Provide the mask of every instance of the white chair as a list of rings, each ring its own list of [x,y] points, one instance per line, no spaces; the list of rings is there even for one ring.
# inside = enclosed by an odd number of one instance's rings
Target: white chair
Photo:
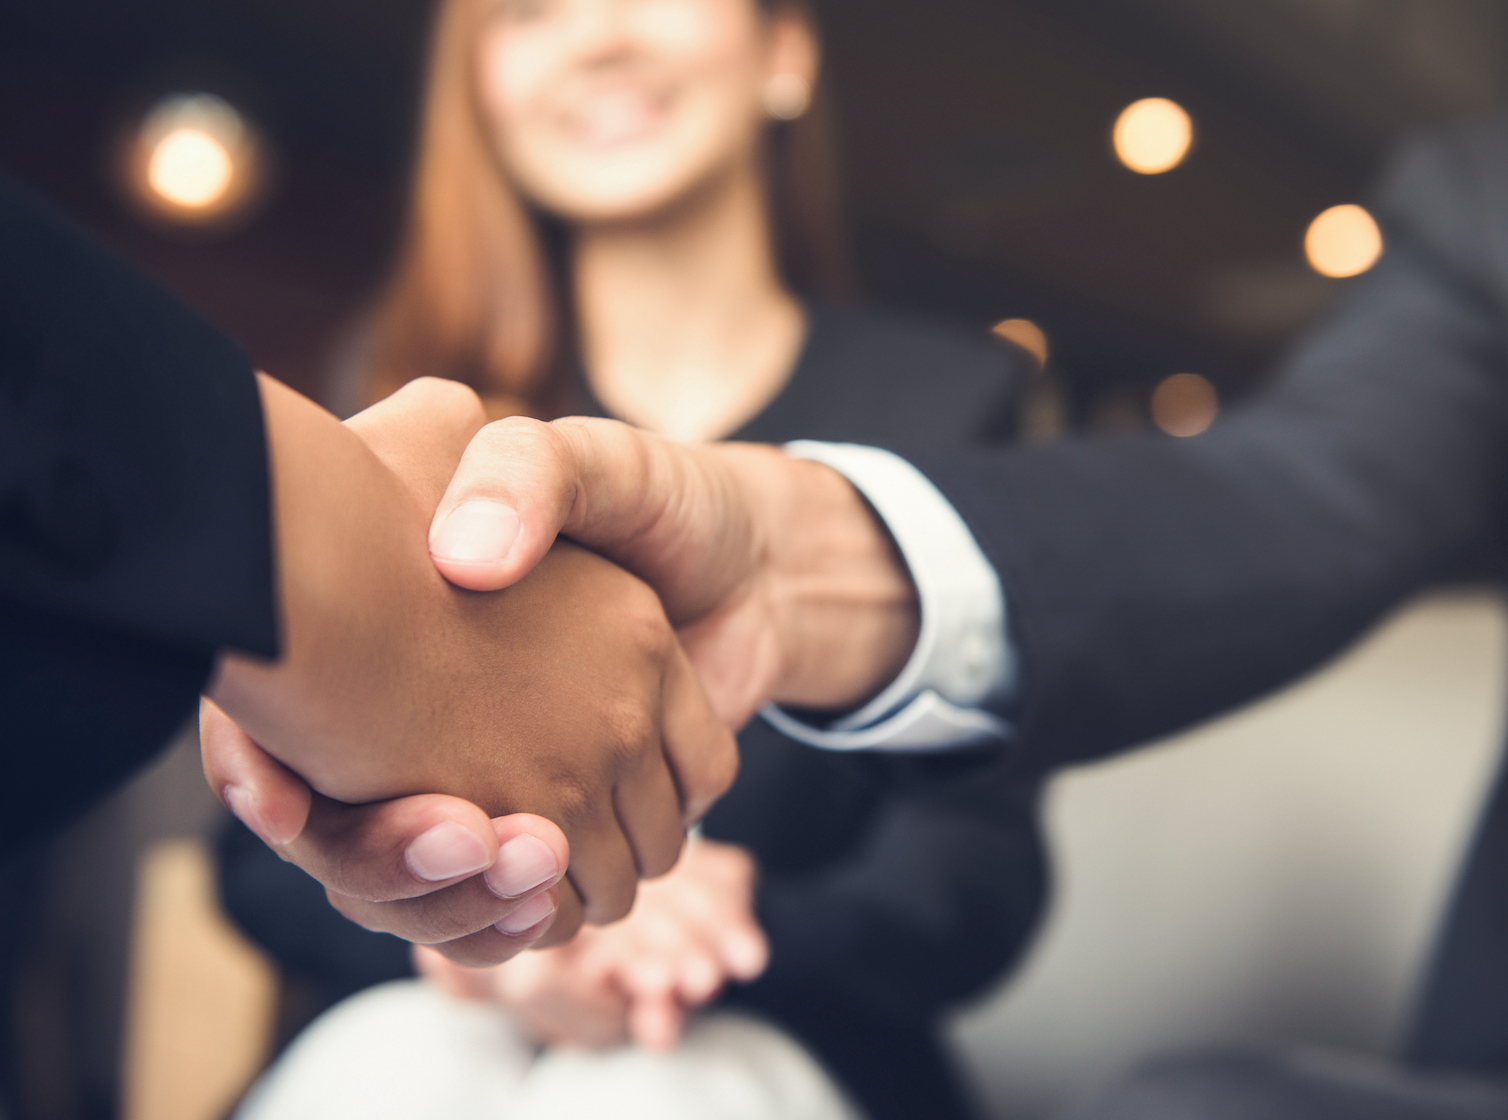
[[[1299,1043],[1387,1056],[1401,1034],[1444,901],[1498,755],[1507,664],[1503,605],[1491,594],[1434,595],[1402,611],[1337,663],[1271,700],[1147,750],[1065,774],[1051,788],[1046,811],[1055,863],[1056,899],[1042,936],[1022,972],[996,996],[958,1020],[956,1039],[981,1092],[997,1116],[1026,1120],[1049,1116],[1102,1080],[1146,1057],[1216,1043]]]

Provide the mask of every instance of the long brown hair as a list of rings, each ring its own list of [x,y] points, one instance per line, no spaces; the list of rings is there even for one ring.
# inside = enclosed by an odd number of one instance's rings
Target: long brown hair
[[[440,0],[433,29],[417,156],[405,229],[397,261],[375,311],[369,363],[362,372],[362,404],[380,399],[418,375],[434,375],[465,382],[484,396],[506,400],[501,409],[547,415],[558,412],[570,398],[565,370],[573,352],[573,327],[560,230],[518,195],[495,154],[478,93],[475,50],[485,16],[482,0]],[[841,233],[830,105],[820,82],[808,112],[795,121],[776,124],[768,130],[767,176],[777,259],[786,282],[799,292],[823,298],[842,298],[852,293],[852,271]],[[762,7],[795,3],[809,20],[804,0],[761,0]]]

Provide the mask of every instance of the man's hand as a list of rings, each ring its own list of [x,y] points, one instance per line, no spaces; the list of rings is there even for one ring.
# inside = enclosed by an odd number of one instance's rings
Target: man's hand
[[[861,496],[840,474],[823,465],[790,458],[775,448],[729,444],[701,448],[674,444],[613,421],[572,418],[548,424],[515,417],[487,425],[473,438],[436,511],[429,537],[434,565],[456,585],[481,591],[510,586],[534,568],[560,533],[608,557],[647,581],[659,595],[721,717],[736,728],[769,700],[816,708],[852,708],[877,692],[900,671],[915,644],[919,620],[914,586],[888,534]]]
[[[636,877],[664,873],[680,853],[683,827],[727,787],[737,762],[730,736],[714,717],[653,593],[633,576],[578,548],[554,549],[533,577],[503,595],[477,595],[450,587],[435,574],[422,540],[428,515],[468,431],[481,423],[476,398],[458,387],[422,382],[345,428],[288,389],[263,380],[272,454],[284,624],[284,655],[275,666],[227,655],[209,693],[214,702],[258,744],[332,801],[359,803],[421,793],[465,796],[491,817],[529,811],[556,823],[569,839],[571,864],[550,938],[567,936],[578,920],[611,921],[631,907]],[[500,902],[483,881],[440,886],[451,895],[413,898],[416,843],[432,829],[470,811],[455,802],[378,806],[361,813],[314,799],[308,815],[320,857],[289,842],[282,850],[313,871],[323,857],[338,868],[401,857],[411,882],[396,887],[390,874],[352,892],[361,875],[325,885],[357,903],[345,908],[363,923],[445,946],[458,959],[484,964],[511,956],[518,940],[493,927]],[[268,786],[265,772],[250,815],[265,822],[297,814],[297,786]],[[428,846],[449,856],[464,852],[468,839],[446,828]],[[460,829],[481,843],[478,861],[497,850],[474,815]],[[232,803],[247,796],[237,783],[217,783],[207,755],[212,784]]]
[[[305,782],[263,751],[212,702],[201,703],[200,741],[207,780],[229,809],[281,857],[296,864],[325,886],[332,906],[366,928],[393,932],[409,940],[436,943],[466,960],[497,961],[533,944],[557,944],[572,934],[581,904],[569,882],[561,883],[569,862],[569,845],[557,824],[524,812],[492,820],[478,807],[455,796],[419,795],[353,807],[312,792]],[[470,936],[482,925],[492,925],[483,954]]]
[[[762,972],[768,960],[767,942],[753,914],[754,862],[742,848],[705,840],[692,843],[670,875],[643,886],[629,917],[607,928],[583,930],[570,944],[523,957],[492,969],[460,968],[429,950],[415,950],[419,970],[454,996],[494,1000],[508,1008],[535,1039],[548,1044],[605,1047],[631,1040],[650,1049],[670,1050],[679,1042],[687,1012],[708,1003],[728,980],[750,981]]]

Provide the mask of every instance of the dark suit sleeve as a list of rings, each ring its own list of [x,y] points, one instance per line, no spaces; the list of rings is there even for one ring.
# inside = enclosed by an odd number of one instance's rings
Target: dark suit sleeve
[[[5,774],[0,786],[0,850],[79,810],[149,758],[189,713],[219,648],[230,647],[269,657],[277,654],[266,450],[256,386],[248,360],[234,344],[169,295],[75,232],[16,186],[0,179],[0,710]]]
[[[1023,761],[1039,770],[1136,744],[1247,701],[1321,664],[1406,596],[1436,581],[1467,573],[1494,549],[1508,477],[1508,422],[1502,277],[1507,274],[1508,130],[1496,126],[1450,137],[1412,151],[1388,178],[1379,206],[1390,247],[1380,265],[1355,284],[1339,311],[1297,349],[1269,395],[1191,440],[1145,436],[1081,440],[997,454],[914,457],[961,512],[1002,576],[1024,672],[1018,711]]]

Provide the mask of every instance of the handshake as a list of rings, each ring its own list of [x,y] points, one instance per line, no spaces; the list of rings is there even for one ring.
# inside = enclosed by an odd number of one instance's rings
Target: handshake
[[[485,421],[480,399],[458,384],[424,378],[344,424],[266,376],[260,384],[271,455],[283,653],[276,663],[225,654],[201,708],[201,737],[207,781],[229,808],[281,855],[320,880],[336,908],[360,924],[432,946],[460,965],[498,964],[526,947],[562,944],[585,922],[613,922],[632,907],[638,879],[666,873],[679,857],[687,830],[730,785],[738,764],[732,733],[768,701],[831,709],[855,706],[884,687],[909,657],[919,625],[915,589],[886,532],[846,480],[829,468],[759,446],[677,446],[608,420]]]

